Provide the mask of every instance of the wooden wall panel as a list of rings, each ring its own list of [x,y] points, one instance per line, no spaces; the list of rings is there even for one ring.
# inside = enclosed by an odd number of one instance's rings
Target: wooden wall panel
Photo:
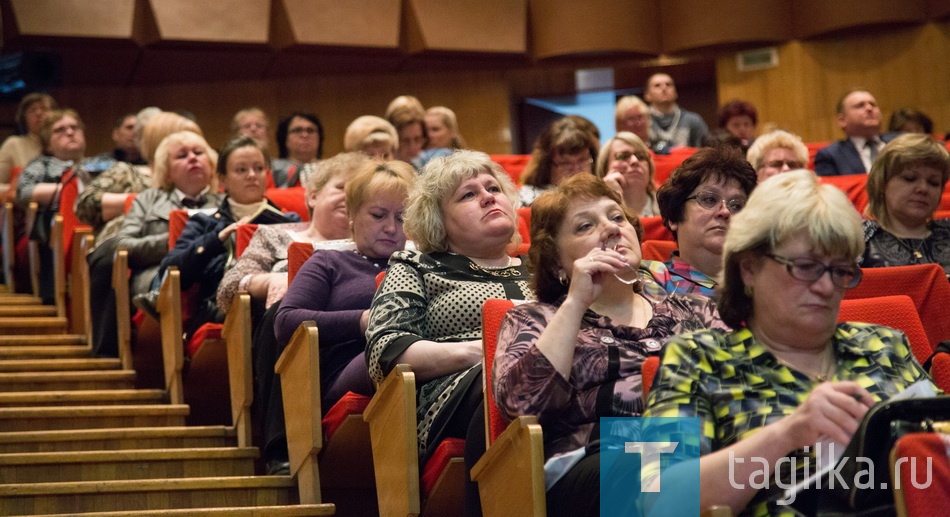
[[[20,36],[78,37],[112,39],[134,39],[134,18],[137,0],[98,0],[87,2],[78,2],[74,0],[9,0]]]
[[[527,46],[527,11],[526,0],[455,0],[448,2],[441,0],[405,0],[404,6],[406,39],[409,52],[435,51],[524,54]]]
[[[793,4],[794,13],[793,17],[796,37],[802,39],[828,34],[836,31],[882,24],[922,22],[927,19],[927,0],[906,0],[902,1],[886,0],[796,0]]]
[[[656,0],[590,0],[586,2],[578,2],[574,0],[531,0],[529,4],[532,48],[533,57],[540,59],[603,53],[608,54],[624,54],[644,56],[656,56],[661,52],[660,39],[660,13]]]
[[[945,0],[929,0],[929,10],[928,14],[931,19],[937,19],[950,16],[950,3]]]
[[[950,54],[950,22],[879,31],[859,37],[788,43],[779,47],[779,66],[772,69],[739,73],[734,56],[723,56],[717,60],[717,79],[721,104],[736,97],[751,102],[759,109],[760,126],[772,124],[796,133],[808,141],[837,140],[843,136],[835,123],[834,107],[840,96],[851,87],[863,87],[873,93],[881,106],[886,123],[893,111],[901,107],[913,107],[926,113],[934,120],[936,133],[950,131],[950,99],[945,85],[950,83],[950,61],[941,57]]]
[[[148,0],[158,31],[161,41],[212,42],[223,43],[264,44],[268,41],[271,6],[271,0],[221,0],[207,1],[185,0]],[[96,2],[82,2],[83,6]]]
[[[660,3],[662,27],[662,45],[665,53],[675,53],[732,46],[785,41],[792,36],[790,0],[722,0],[715,2],[703,0],[667,0]]]
[[[274,12],[272,40],[277,48],[301,45],[344,47],[382,48],[394,49],[399,47],[401,0],[274,0]]]

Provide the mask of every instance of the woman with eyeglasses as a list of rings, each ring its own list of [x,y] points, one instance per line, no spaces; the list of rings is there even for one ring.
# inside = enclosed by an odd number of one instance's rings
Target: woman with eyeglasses
[[[782,130],[776,130],[757,138],[749,148],[746,154],[748,160],[753,166],[756,172],[758,183],[777,174],[807,167],[809,159],[808,150],[799,136]]]
[[[626,207],[639,216],[651,216],[660,215],[656,197],[655,166],[649,148],[638,136],[631,132],[621,131],[600,150],[596,161],[595,174],[620,194]]]
[[[599,139],[591,130],[597,127],[590,123],[584,124],[585,119],[578,116],[568,116],[552,123],[545,128],[536,141],[531,159],[525,168],[521,178],[522,185],[519,190],[519,195],[522,206],[529,206],[541,193],[558,185],[565,179],[579,173],[591,173],[593,169],[593,159],[599,152]]]
[[[699,417],[702,429],[699,443],[700,509],[715,505],[728,505],[736,515],[777,515],[782,508],[776,504],[792,481],[804,479],[803,471],[816,472],[815,451],[819,442],[833,441],[838,452],[849,442],[870,407],[928,376],[911,355],[907,338],[900,330],[864,323],[837,323],[839,308],[846,291],[861,282],[861,272],[855,262],[865,248],[860,217],[841,190],[821,183],[812,172],[801,170],[775,176],[760,184],[741,213],[734,218],[724,246],[724,271],[718,308],[723,320],[736,330],[730,333],[701,331],[676,337],[666,344],[659,370],[648,396],[646,417]],[[759,490],[750,476],[765,469],[769,488]]]
[[[712,296],[722,265],[722,249],[732,217],[743,208],[756,183],[755,172],[738,149],[731,147],[702,148],[675,170],[657,193],[659,208],[665,226],[672,231],[678,248],[666,263],[650,262],[648,266],[651,276],[669,293],[688,293]]]
[[[295,112],[281,120],[277,127],[276,136],[278,146],[279,158],[272,161],[271,168],[274,181],[277,187],[289,187],[303,184],[302,175],[305,165],[318,161],[322,156],[324,131],[320,120],[315,114],[306,112]]]
[[[918,134],[906,134],[898,137],[887,144],[875,160],[867,180],[869,203],[865,214],[869,220],[864,223],[866,249],[861,261],[861,267],[877,267],[935,263],[940,264],[950,275],[950,221],[943,219],[934,220],[934,212],[939,207],[946,183],[950,177],[950,155],[945,147],[928,135]]]

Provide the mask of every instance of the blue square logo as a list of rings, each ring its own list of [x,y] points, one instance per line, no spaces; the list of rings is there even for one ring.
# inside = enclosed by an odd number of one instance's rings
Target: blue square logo
[[[600,419],[601,448],[600,453],[600,466],[601,516],[686,516],[699,515],[700,485],[699,463],[701,422],[699,418],[620,417]]]

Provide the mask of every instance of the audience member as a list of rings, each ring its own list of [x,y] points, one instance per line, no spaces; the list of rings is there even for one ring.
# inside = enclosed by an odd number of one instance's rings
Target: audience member
[[[65,172],[70,171],[74,172],[81,185],[90,183],[94,174],[102,171],[90,171],[86,166],[91,160],[83,159],[86,145],[83,121],[73,109],[49,110],[40,131],[40,140],[45,152],[29,162],[21,173],[16,187],[17,191],[16,199],[18,206],[24,209],[29,202],[33,201],[42,206],[47,205],[53,200],[54,195],[59,189],[58,185]]]
[[[683,163],[660,188],[657,195],[661,215],[665,225],[673,233],[678,249],[665,264],[650,262],[650,275],[669,293],[691,293],[712,296],[721,272],[723,247],[732,218],[743,208],[756,184],[755,172],[736,147],[702,148]]]
[[[385,112],[384,118],[390,119],[391,115],[398,109],[409,109],[413,111],[425,114],[425,109],[419,99],[411,95],[400,95],[393,99],[388,105]]]
[[[698,114],[681,109],[677,104],[678,94],[673,80],[668,74],[658,73],[653,75],[648,79],[643,99],[649,103],[652,120],[651,148],[658,153],[667,154],[671,148],[684,146],[697,147],[701,145],[703,136],[709,131],[706,124]]]
[[[256,107],[250,107],[239,110],[234,116],[232,120],[231,127],[232,135],[235,137],[242,135],[251,137],[259,141],[266,147],[268,146],[269,136],[269,121],[264,111]]]
[[[280,121],[277,128],[276,135],[278,146],[278,158],[272,161],[271,167],[273,179],[276,186],[281,188],[301,185],[305,180],[301,177],[305,165],[314,163],[322,157],[324,134],[324,130],[320,120],[315,114],[306,112],[295,112]]]
[[[642,229],[636,216],[624,206],[619,194],[598,179],[581,174],[568,179],[538,198],[532,208],[531,243],[528,268],[534,273],[532,284],[539,302],[517,306],[508,312],[500,330],[491,385],[500,411],[510,420],[522,415],[536,415],[544,431],[545,459],[562,458],[545,464],[548,516],[599,515],[600,453],[586,447],[599,439],[600,417],[639,416],[643,410],[641,368],[644,358],[659,354],[662,342],[677,333],[706,328],[726,329],[710,299],[675,295],[653,303],[641,294],[636,281]]]
[[[578,126],[576,120],[565,117],[550,124],[543,130],[535,143],[531,159],[525,168],[521,177],[523,184],[519,191],[521,205],[528,206],[546,189],[552,188],[568,177],[578,173],[593,172],[593,158],[599,154],[599,140],[591,133]]]
[[[875,267],[933,263],[940,264],[950,275],[950,219],[933,220],[934,212],[939,206],[946,182],[950,179],[950,157],[946,148],[928,135],[909,133],[898,136],[886,145],[872,167],[867,183],[869,203],[865,213],[869,220],[864,222],[865,249],[861,267]]]
[[[115,236],[99,245],[89,257],[91,292],[96,298],[90,306],[93,326],[93,354],[98,357],[115,357],[118,353],[116,333],[116,301],[111,287],[114,252],[118,249],[128,249],[128,262],[131,270],[130,291],[132,296],[149,291],[162,259],[168,252],[169,215],[172,210],[187,208],[217,209],[220,203],[214,171],[217,163],[217,154],[199,134],[186,130],[170,134],[162,140],[154,152],[154,166],[151,181],[152,186],[137,195]]]
[[[50,95],[42,93],[30,93],[23,97],[18,106],[14,117],[16,125],[16,134],[7,138],[0,147],[0,185],[9,184],[11,180],[11,173],[14,168],[23,168],[29,162],[43,153],[44,147],[40,138],[40,130],[49,111],[57,108],[56,102]]]
[[[895,133],[923,133],[931,136],[933,132],[933,121],[925,114],[915,109],[901,108],[892,113],[887,131]]]
[[[509,256],[519,239],[516,222],[517,193],[507,173],[484,154],[471,151],[459,151],[449,156],[431,160],[411,190],[405,216],[405,233],[412,237],[418,251],[400,251],[393,254],[388,272],[373,301],[366,335],[367,343],[366,354],[370,377],[380,383],[398,363],[409,364],[415,374],[418,397],[418,443],[422,466],[445,437],[465,438],[470,423],[482,400],[481,363],[481,310],[483,302],[490,298],[526,299],[532,296],[528,283],[528,272],[521,259]]]
[[[834,441],[839,452],[850,440],[870,407],[928,376],[912,357],[906,335],[893,329],[865,323],[837,323],[838,311],[845,291],[860,283],[861,271],[853,261],[864,251],[860,218],[844,194],[834,186],[824,185],[809,171],[801,170],[775,176],[762,183],[750,197],[747,207],[734,219],[724,246],[724,271],[718,307],[724,322],[736,330],[728,334],[709,329],[675,337],[665,346],[661,365],[648,395],[646,417],[699,417],[700,421],[699,508],[727,505],[735,515],[776,515],[789,507],[776,505],[793,479],[805,479],[803,472],[816,472],[815,451],[822,440]],[[762,459],[769,465],[763,489],[751,481]],[[662,483],[672,482],[667,468]]]
[[[129,113],[118,119],[111,133],[112,140],[115,146],[113,150],[96,156],[97,160],[103,162],[109,162],[113,161],[124,162],[134,165],[144,165],[147,163],[140,151],[137,143],[135,130],[137,118],[137,113]]]
[[[98,176],[84,188],[77,199],[75,210],[77,218],[83,223],[92,227],[96,246],[115,236],[124,218],[125,205],[128,194],[138,193],[148,188],[151,182],[151,171],[155,168],[157,147],[168,135],[182,131],[190,131],[202,136],[202,131],[196,123],[175,113],[158,111],[154,113],[155,108],[147,108],[140,111],[135,125],[142,128],[138,141],[138,146],[148,166],[134,166],[126,162],[117,162],[109,169]],[[93,254],[88,259],[93,269]]]
[[[884,144],[894,138],[892,134],[880,134],[882,122],[881,111],[874,96],[865,89],[851,89],[839,100],[836,109],[836,121],[847,137],[819,150],[815,158],[815,172],[820,176],[863,174],[868,172]]]
[[[392,159],[399,142],[399,136],[392,124],[380,117],[369,115],[365,115],[357,118],[350,123],[346,130],[344,137],[344,151],[349,152],[360,152],[370,157],[386,160]]]
[[[656,200],[655,167],[649,147],[633,132],[621,131],[601,148],[596,158],[595,175],[603,180],[620,195],[626,208],[639,216],[652,216],[659,215],[659,208]]]
[[[649,107],[638,97],[634,95],[627,95],[617,100],[615,111],[615,129],[617,133],[625,131],[633,133],[645,143],[651,142],[652,120],[649,111]]]
[[[726,130],[740,140],[743,149],[747,149],[756,137],[757,111],[753,105],[745,101],[739,100],[733,100],[720,107],[718,114],[718,127]]]
[[[455,113],[449,108],[442,106],[435,106],[428,109],[425,114],[426,133],[428,138],[427,149],[447,148],[448,149],[461,149],[466,147],[464,140],[460,134],[457,119]]]
[[[749,148],[746,154],[748,160],[756,171],[757,181],[761,182],[776,174],[807,167],[809,156],[808,149],[797,135],[781,130],[775,130],[759,137]]]
[[[408,107],[400,107],[389,112],[386,118],[395,128],[398,134],[398,146],[395,158],[414,165],[418,157],[425,147],[426,139],[424,112]]]

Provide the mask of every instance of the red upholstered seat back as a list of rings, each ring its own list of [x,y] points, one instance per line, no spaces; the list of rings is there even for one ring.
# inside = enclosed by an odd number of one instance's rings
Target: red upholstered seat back
[[[78,182],[74,177],[70,179],[71,174],[64,174],[62,179],[66,181],[61,189],[60,207],[59,211],[63,218],[63,247],[65,262],[64,261],[66,271],[70,270],[72,257],[71,248],[74,231],[78,229],[91,229],[91,227],[82,224],[76,216],[74,208],[79,194]]]
[[[522,174],[532,155],[490,155],[490,159],[494,162],[499,164],[508,174],[516,185],[518,185]]]
[[[661,216],[647,216],[639,218],[640,222],[643,227],[643,241],[652,240],[661,240],[674,241],[672,232],[664,226]]]
[[[670,153],[666,155],[654,155],[655,173],[655,182],[657,186],[661,185],[665,183],[674,170],[680,166],[685,160],[697,152],[698,148],[687,147],[673,148]]]
[[[173,249],[178,238],[182,233],[190,216],[187,209],[178,209],[170,211],[169,215],[169,227],[168,244],[169,250]]]
[[[507,422],[496,405],[492,388],[492,374],[494,357],[497,346],[498,334],[502,322],[507,311],[515,305],[510,300],[494,299],[487,299],[483,305],[483,365],[485,406],[488,444],[492,443],[506,428]]]
[[[313,244],[305,242],[292,242],[288,249],[288,284],[293,281],[293,279],[299,269],[313,253]]]
[[[646,240],[641,243],[642,259],[647,260],[654,260],[664,262],[670,259],[670,254],[677,249],[677,245],[675,241],[661,240]]]
[[[296,186],[298,187],[278,188],[268,188],[265,192],[265,197],[271,201],[280,208],[283,212],[294,212],[298,214],[303,222],[310,221],[310,211],[306,201],[305,192],[304,187]]]
[[[824,176],[819,179],[824,184],[828,184],[836,187],[843,191],[859,213],[862,213],[868,204],[868,196],[866,188],[867,178],[867,174],[858,174],[854,175],[834,176]]]
[[[863,322],[881,325],[901,330],[907,335],[913,354],[919,363],[923,363],[932,353],[932,348],[912,300],[907,295],[896,295],[871,298],[853,299],[843,300],[841,306],[838,317],[839,322]]]
[[[926,517],[946,515],[950,504],[950,461],[948,461],[948,445],[940,433],[910,433],[897,440],[893,449],[894,473],[895,479],[900,479],[899,490],[895,490],[897,508],[906,507],[906,513],[897,513],[911,517]],[[906,460],[895,464],[900,458]]]
[[[642,379],[642,396],[645,404],[649,391],[652,385],[659,367],[660,365],[660,357],[656,356],[652,356],[645,360],[641,367]]]
[[[238,226],[236,240],[236,253],[237,257],[241,256],[253,237],[257,229],[258,225],[254,224],[242,224]]]

